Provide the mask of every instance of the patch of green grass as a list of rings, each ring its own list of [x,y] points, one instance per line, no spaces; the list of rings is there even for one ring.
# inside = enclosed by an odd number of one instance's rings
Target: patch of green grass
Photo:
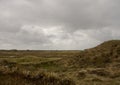
[[[18,57],[16,58],[12,57],[14,58],[9,57],[5,57],[4,59],[4,57],[0,58],[0,60],[6,60],[12,62],[14,62],[18,64],[35,64],[45,62],[54,61],[62,59],[60,58],[51,58],[53,57],[49,58],[44,58],[33,56],[25,56],[23,57]]]

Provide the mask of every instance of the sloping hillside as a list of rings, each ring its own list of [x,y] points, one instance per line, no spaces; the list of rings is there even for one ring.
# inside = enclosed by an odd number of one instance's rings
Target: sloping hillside
[[[67,58],[68,64],[68,66],[72,69],[74,68],[73,74],[75,75],[73,77],[75,78],[77,85],[95,85],[93,84],[98,85],[120,85],[120,40],[110,40],[112,41],[107,41],[101,44],[96,47],[89,49],[87,49],[81,52],[75,56],[68,59]]]
[[[89,49],[87,49],[85,50],[75,57],[72,58],[70,62],[74,62],[69,64],[74,65],[78,67],[105,67],[110,65],[114,63],[119,63],[120,61],[120,40],[114,40],[110,41],[107,41],[101,44],[96,47]]]

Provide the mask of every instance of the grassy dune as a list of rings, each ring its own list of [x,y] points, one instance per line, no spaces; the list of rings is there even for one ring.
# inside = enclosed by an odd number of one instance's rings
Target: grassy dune
[[[7,51],[5,50],[1,50],[0,53],[0,85],[120,85],[120,40],[115,40],[111,41],[108,41],[103,43],[96,47],[82,51],[39,51],[25,50],[27,51],[21,50],[22,51],[14,50]]]

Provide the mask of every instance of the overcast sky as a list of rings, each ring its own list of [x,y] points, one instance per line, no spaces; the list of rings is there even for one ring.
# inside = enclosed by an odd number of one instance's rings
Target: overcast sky
[[[41,49],[48,50],[79,50],[93,47],[99,44],[104,41],[115,39],[120,39],[120,0],[0,0],[0,49],[38,49],[43,50]]]

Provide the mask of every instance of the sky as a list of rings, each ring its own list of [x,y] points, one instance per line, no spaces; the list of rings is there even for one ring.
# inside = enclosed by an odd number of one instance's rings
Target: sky
[[[120,0],[0,0],[0,49],[23,49],[44,50],[80,50],[90,48],[95,46],[105,41],[116,39],[120,39]]]

